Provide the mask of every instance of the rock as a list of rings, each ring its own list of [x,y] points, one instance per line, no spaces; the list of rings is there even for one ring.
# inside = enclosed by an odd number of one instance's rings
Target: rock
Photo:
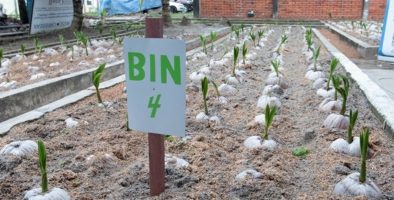
[[[213,116],[209,118],[209,121],[214,123],[215,125],[219,125],[220,124],[220,120],[218,116]]]
[[[13,172],[16,167],[20,164],[22,163],[22,159],[18,156],[15,156],[11,154],[1,154],[0,159],[0,178],[3,178],[1,177],[4,173]]]
[[[325,78],[325,76],[324,72],[320,71],[315,71],[311,70],[307,72],[305,76],[308,79],[312,81],[314,81],[320,78]]]
[[[201,112],[196,116],[196,120],[198,121],[202,121],[209,120],[209,116],[204,113],[205,112]]]
[[[6,145],[0,150],[0,154],[10,154],[18,156],[26,156],[36,152],[38,147],[37,143],[34,141],[30,140],[26,140],[24,141],[17,141],[11,142],[11,143]]]
[[[314,129],[307,129],[304,134],[304,141],[307,142],[308,142],[315,138],[316,136]]]
[[[235,95],[237,92],[237,90],[233,87],[231,85],[225,84],[221,84],[218,88],[219,91],[221,95],[228,96]]]
[[[342,107],[342,101],[338,100],[334,100],[330,98],[325,98],[321,104],[319,106],[319,110],[323,111],[324,112],[340,111]]]
[[[325,90],[327,89],[321,88],[317,90],[317,95],[322,96],[324,98],[334,98],[335,94],[335,89]]]
[[[49,191],[43,194],[41,188],[36,188],[26,192],[24,198],[22,199],[31,200],[69,200],[71,199],[69,195],[65,190],[58,188],[53,188]]]
[[[255,179],[259,179],[263,177],[262,173],[255,171],[257,170],[251,169],[247,169],[243,171],[236,175],[235,179],[238,181],[242,181],[250,177],[250,178]]]
[[[337,152],[338,152],[353,156],[358,157],[360,156],[360,138],[358,137],[354,137],[353,140],[354,141],[350,144],[345,140],[341,138],[338,139],[331,143],[330,148]]]
[[[278,78],[275,74],[275,76],[268,77],[268,79],[266,81],[266,85],[279,85],[281,89],[286,89],[288,88],[288,84],[287,83],[282,75],[278,75],[280,76]]]
[[[272,109],[272,107],[276,107],[278,110],[281,106],[281,103],[279,99],[280,98],[278,98],[274,96],[271,96],[273,97],[263,95],[259,98],[257,103],[257,107],[262,109],[264,110],[268,104]]]
[[[325,128],[334,129],[340,129],[345,130],[348,128],[349,124],[349,118],[346,116],[345,116],[338,114],[332,113],[327,117],[323,123],[323,125]]]
[[[259,136],[251,136],[246,139],[243,144],[244,144],[245,147],[251,149],[258,148],[262,148],[267,150],[272,151],[277,147],[277,143],[273,140],[269,139],[268,140],[264,140]]]
[[[35,80],[40,79],[46,76],[44,73],[37,73],[39,74],[32,75],[30,79],[31,80]]]
[[[255,115],[254,122],[260,125],[265,125],[265,115],[264,114],[261,114],[256,116]]]
[[[189,165],[189,164],[186,160],[170,155],[166,154],[165,157],[165,164],[166,168],[170,168],[174,169],[188,167]]]
[[[68,128],[75,128],[78,124],[79,123],[72,118],[70,117],[65,120],[66,126]]]
[[[278,85],[268,85],[264,87],[263,92],[262,94],[266,96],[272,96],[274,95],[279,96],[284,94],[284,92],[282,88]]]
[[[365,196],[369,198],[377,199],[381,197],[382,193],[372,180],[368,178],[367,179],[365,183],[360,183],[359,178],[360,174],[357,172],[349,175],[344,179],[335,185],[334,191],[332,192],[337,195],[354,196],[358,196],[362,195]]]
[[[347,167],[343,165],[336,165],[335,168],[335,173],[342,175],[347,175],[351,173],[351,169],[350,169]]]
[[[220,96],[219,99],[219,103],[222,104],[227,104],[228,102],[227,98],[223,96]]]
[[[319,78],[315,80],[312,87],[314,88],[312,89],[319,89],[325,87],[327,83],[327,79],[325,78]]]
[[[231,75],[227,75],[225,78],[227,84],[232,85],[236,85],[240,84],[240,82],[236,77]]]
[[[207,75],[203,73],[199,72],[194,72],[190,74],[189,77],[194,84],[201,84],[201,82],[206,76],[207,78]]]

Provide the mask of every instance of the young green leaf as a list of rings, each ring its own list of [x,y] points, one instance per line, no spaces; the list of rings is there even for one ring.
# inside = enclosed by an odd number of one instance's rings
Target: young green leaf
[[[38,147],[39,166],[40,170],[41,178],[41,183],[42,193],[46,193],[48,190],[48,183],[46,165],[46,153],[45,146],[42,140],[41,139],[37,141]]]
[[[2,66],[2,62],[4,55],[4,51],[1,47],[0,50],[0,69]]]
[[[22,55],[22,56],[26,56],[25,55],[26,46],[23,44],[22,43],[20,47],[20,51]]]
[[[65,39],[63,35],[61,34],[58,35],[58,36],[60,44],[61,44],[63,47],[65,43]]]
[[[234,31],[238,41],[239,41],[240,37],[240,31],[241,30],[237,29]]]
[[[201,44],[203,48],[203,51],[206,55],[207,53],[207,47],[206,49],[207,40],[205,36],[201,35],[199,35],[200,41]]]
[[[333,58],[331,61],[330,65],[329,76],[328,80],[332,80],[331,79],[336,69],[339,62],[340,61],[336,58]],[[327,81],[326,90],[329,90],[330,88],[330,81]]]
[[[212,80],[211,82],[213,85],[215,89],[217,96],[220,97],[221,96],[220,92],[216,83]]]
[[[217,38],[217,33],[215,32],[210,32],[210,36],[211,48],[212,52],[214,48],[214,42]]]
[[[252,41],[254,46],[256,46],[256,35],[252,32],[250,33],[249,34],[249,35]]]
[[[244,31],[245,26],[242,22],[241,24],[241,29],[243,33]]]
[[[207,105],[207,100],[208,88],[208,84],[209,82],[207,77],[204,77],[203,81],[202,79],[201,85],[203,97],[204,107],[206,116],[207,115],[209,115]]]
[[[117,35],[115,30],[113,29],[111,29],[111,37],[113,41],[112,45],[116,43],[115,42],[117,41]]]
[[[366,162],[368,150],[369,137],[370,131],[369,129],[364,127],[360,135],[360,142],[361,156],[361,160],[360,175],[359,180],[361,183],[365,183],[366,179]]]
[[[95,88],[97,97],[98,99],[98,103],[102,103],[101,94],[100,96],[99,87],[101,78],[103,73],[104,73],[105,65],[106,64],[100,64],[98,68],[92,73],[92,81]]]
[[[331,79],[335,90],[334,100],[336,101],[338,97],[338,90],[337,92],[336,88],[339,88],[341,84],[341,80],[340,76],[336,75],[332,75]]]
[[[239,47],[237,46],[235,46],[233,50],[233,67],[232,74],[235,78],[235,70],[237,66],[239,53]]]
[[[309,150],[305,147],[297,147],[293,149],[292,152],[293,155],[299,157],[305,157],[309,152]]]
[[[245,64],[246,57],[248,50],[246,43],[245,41],[242,46],[242,52],[243,60],[243,64]]]
[[[351,110],[350,109],[349,120],[348,132],[348,136],[347,140],[349,144],[353,142],[353,136],[352,132],[354,128],[356,121],[358,117],[358,110],[357,110],[354,112]]]
[[[273,120],[276,114],[277,110],[278,109],[274,106],[270,108],[270,107],[267,103],[265,110],[265,126],[263,138],[264,140],[268,140],[269,139],[268,136],[269,129],[271,126],[273,122]]]
[[[349,90],[349,81],[347,77],[342,75],[339,75],[342,82],[342,85],[334,84],[334,86],[336,90],[342,97],[342,107],[340,113],[342,115],[344,115],[346,111],[346,107],[347,101]]]
[[[264,30],[260,30],[256,33],[258,33],[258,42],[262,41],[261,40],[263,36],[264,38],[265,31]]]
[[[279,78],[279,75],[280,71],[279,73],[280,61],[277,59],[275,59],[271,61],[271,64],[277,77]]]
[[[317,61],[319,57],[320,53],[320,45],[318,48],[313,50],[313,57],[312,57],[313,59],[314,71],[317,71]]]
[[[40,53],[39,50],[40,43],[38,38],[36,36],[34,39],[33,37],[35,50],[36,53]]]

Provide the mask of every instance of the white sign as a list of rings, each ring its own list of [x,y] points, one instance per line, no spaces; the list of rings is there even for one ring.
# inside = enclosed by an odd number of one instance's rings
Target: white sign
[[[182,40],[160,39],[126,38],[124,42],[124,50],[125,70],[127,89],[127,98],[128,112],[129,128],[144,132],[180,136],[185,136],[185,108],[186,106],[185,91],[186,46]]]
[[[394,58],[390,59],[387,57],[394,57],[394,1],[392,0],[388,0],[386,6],[384,21],[381,40],[378,54],[378,58],[382,60],[390,60],[394,59]]]
[[[54,30],[67,28],[70,27],[72,22],[74,13],[73,8],[73,0],[34,0],[33,4],[32,17],[30,27],[30,33],[33,34],[41,32],[46,32]]]

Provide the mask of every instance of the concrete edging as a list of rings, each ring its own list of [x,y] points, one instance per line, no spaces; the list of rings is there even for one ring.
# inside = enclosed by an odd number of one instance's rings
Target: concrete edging
[[[389,131],[392,136],[394,132],[394,102],[387,94],[387,93],[374,82],[355,64],[349,59],[326,39],[318,30],[314,29],[313,30],[314,33],[332,55],[338,59],[346,71],[349,73],[351,78],[357,83],[359,87],[367,98],[367,99],[375,110],[375,114],[384,122],[384,130]]]
[[[332,25],[325,23],[325,24],[330,30],[332,32],[336,33],[340,38],[346,42],[351,44],[352,46],[356,47],[357,51],[363,58],[368,59],[376,59],[379,46],[374,46],[367,43],[341,30],[340,30]]]
[[[42,116],[46,113],[69,104],[76,102],[95,93],[94,89],[91,85],[91,73],[96,69],[94,68],[55,78],[46,80],[0,94],[0,107],[5,113],[8,108],[8,112],[16,111],[11,117],[5,118],[4,115],[0,116],[0,136],[5,134],[14,126],[20,123],[40,118]],[[121,60],[107,66],[106,67],[103,80],[108,80],[100,84],[100,88],[107,88],[124,81],[125,80],[124,71],[124,61]],[[218,39],[213,43],[218,43],[224,40],[229,32],[230,28],[226,27],[218,31]],[[187,56],[191,56],[203,47],[199,47],[192,50],[187,51]],[[186,45],[198,45],[194,40],[190,40]],[[33,100],[33,104],[29,103],[32,102],[31,96],[37,96]],[[19,106],[20,102],[23,107]],[[72,89],[68,88],[72,85]]]

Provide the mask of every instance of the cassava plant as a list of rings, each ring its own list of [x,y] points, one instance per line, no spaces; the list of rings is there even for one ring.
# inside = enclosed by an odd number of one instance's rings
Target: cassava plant
[[[250,38],[252,41],[255,48],[256,46],[256,37],[255,33],[251,32],[252,33],[249,33]]]
[[[209,115],[208,111],[207,102],[208,86],[208,84],[209,82],[207,77],[203,77],[205,78],[201,81],[201,87],[203,98],[204,105],[204,109],[205,115]]]
[[[246,42],[244,42],[242,46],[242,54],[243,64],[245,64],[246,57],[248,50]]]
[[[212,52],[214,48],[214,42],[217,38],[217,33],[215,32],[210,32],[210,36],[211,48]]]
[[[317,71],[317,63],[320,53],[320,45],[318,48],[313,50],[313,57],[312,55],[313,63],[314,71]]]
[[[200,41],[201,44],[203,48],[203,51],[206,55],[207,53],[207,46],[206,48],[207,41],[206,37],[202,35],[199,35]]]
[[[26,46],[23,44],[22,43],[20,47],[20,51],[23,57],[24,55],[25,57]]]
[[[339,60],[337,58],[333,58],[330,63],[329,75],[326,87],[326,90],[329,90],[330,88],[330,80],[331,80],[334,73],[337,67]]]
[[[274,106],[270,108],[270,107],[267,103],[265,110],[265,125],[263,134],[263,138],[264,140],[268,140],[269,139],[268,136],[269,129],[271,126],[273,122],[273,120],[276,114],[277,110],[278,109]]]
[[[46,166],[46,152],[44,143],[42,140],[38,140],[37,142],[38,146],[39,167],[40,168],[41,180],[41,185],[42,193],[44,193],[48,192],[48,182]]]
[[[98,103],[101,104],[102,102],[102,101],[99,89],[100,81],[102,76],[104,72],[105,66],[105,64],[100,64],[98,68],[92,73],[92,81],[96,91],[96,94],[98,99]]]
[[[353,141],[353,133],[352,133],[356,122],[358,117],[358,111],[357,109],[354,113],[351,109],[350,111],[349,118],[349,126],[347,131],[348,133],[347,141],[350,145]]]
[[[369,129],[364,127],[360,135],[360,138],[361,160],[360,175],[359,180],[361,183],[365,183],[366,181],[366,162],[368,150],[369,137],[370,131]]]
[[[232,76],[235,77],[235,75],[236,77],[235,70],[237,66],[239,53],[239,47],[235,46],[233,50],[233,63]]]

